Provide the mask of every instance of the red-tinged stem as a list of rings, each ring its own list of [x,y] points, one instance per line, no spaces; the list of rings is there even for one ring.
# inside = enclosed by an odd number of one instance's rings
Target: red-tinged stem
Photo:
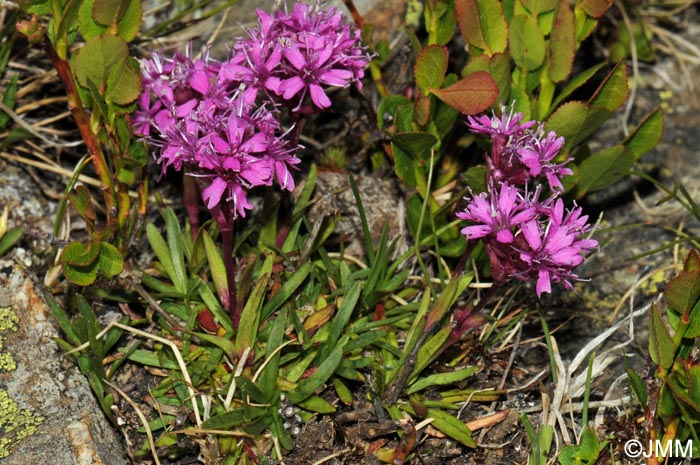
[[[183,178],[183,200],[184,206],[189,218],[192,240],[195,240],[199,227],[199,203],[200,201],[199,188],[194,177],[185,175]]]
[[[85,144],[98,177],[102,185],[102,190],[106,212],[107,226],[111,226],[118,213],[116,205],[116,195],[111,175],[99,141],[90,128],[89,116],[82,104],[69,61],[60,57],[53,46],[49,39],[45,36],[43,44],[46,51],[65,87],[68,100],[68,106],[79,130]]]
[[[224,265],[226,270],[227,283],[228,289],[228,296],[222,296],[223,303],[231,317],[234,328],[238,330],[241,314],[241,310],[237,300],[236,287],[236,276],[237,272],[235,262],[233,257],[234,229],[235,220],[233,206],[227,204],[223,206],[219,205],[209,210],[217,222],[221,234]]]

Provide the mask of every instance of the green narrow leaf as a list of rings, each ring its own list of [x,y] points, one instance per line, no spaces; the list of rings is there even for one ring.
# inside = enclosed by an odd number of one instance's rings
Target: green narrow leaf
[[[337,394],[339,399],[346,405],[351,406],[353,402],[353,398],[352,393],[348,387],[337,377],[333,377],[332,382]]]
[[[577,145],[596,131],[609,117],[610,111],[601,107],[592,107],[580,101],[573,101],[562,105],[549,117],[546,123],[546,131],[555,131],[557,135],[565,138],[564,151],[569,150]]]
[[[240,356],[246,348],[252,348],[256,342],[260,319],[260,309],[267,290],[272,268],[272,255],[268,255],[260,270],[261,275],[258,279],[249,296],[242,312],[235,342],[235,353]]]
[[[323,414],[327,414],[334,413],[336,410],[334,406],[330,403],[324,399],[316,395],[313,395],[305,400],[298,403],[299,407],[309,411],[318,413]]]
[[[362,199],[354,177],[349,174],[349,181],[352,189],[361,223],[365,243],[366,253],[370,259],[370,264],[374,257],[374,250],[372,245],[372,241]]]
[[[167,244],[158,230],[153,224],[149,223],[146,228],[147,237],[153,250],[175,288],[180,294],[185,294],[186,290],[182,282],[179,281],[175,271],[169,249]]]
[[[215,289],[221,299],[228,299],[228,288],[226,270],[221,253],[206,229],[202,229],[201,232],[206,255]]]
[[[267,363],[258,380],[265,397],[265,402],[271,402],[277,393],[278,396],[277,386],[277,382],[281,353],[276,349],[282,345],[284,337],[284,330],[286,329],[288,312],[283,309],[275,318],[272,324],[269,335],[266,342],[266,359]]]
[[[166,234],[169,251],[175,277],[177,279],[176,286],[183,290],[188,288],[187,270],[185,264],[184,253],[182,245],[182,234],[178,220],[172,208],[168,207],[165,211]]]
[[[18,226],[11,229],[4,234],[0,240],[0,257],[14,245],[16,244],[21,237],[24,231],[24,226]]]
[[[76,346],[80,345],[85,341],[82,341],[74,330],[69,317],[63,309],[53,298],[48,292],[44,292],[44,297],[56,319],[61,329],[68,339],[70,343]]]
[[[471,432],[467,426],[457,418],[439,409],[427,408],[427,418],[434,418],[432,425],[434,427],[438,430],[462,444],[468,447],[473,448],[477,446],[471,435]]]
[[[295,389],[287,393],[287,397],[292,403],[296,404],[308,398],[330,378],[340,364],[344,348],[337,345],[329,355],[308,378],[301,380],[298,384]]]
[[[441,373],[435,374],[422,378],[405,390],[405,395],[409,395],[432,386],[452,384],[470,377],[479,371],[479,367],[475,366],[472,366],[451,372]]]
[[[663,320],[656,305],[652,304],[650,315],[649,353],[652,360],[665,371],[669,369],[673,363],[674,353],[673,341]]]
[[[312,268],[311,263],[305,263],[289,277],[271,299],[269,299],[262,309],[261,314],[262,321],[266,319],[271,315],[285,302],[294,295],[295,291],[301,286],[308,276]]]
[[[354,283],[349,291],[344,296],[337,313],[331,323],[328,336],[323,346],[319,351],[319,360],[323,360],[336,346],[352,315],[357,305],[362,289],[362,283],[359,281]]]
[[[18,87],[18,82],[19,74],[14,74],[11,79],[4,92],[2,98],[3,103],[9,108],[14,108],[15,104]],[[1,110],[0,111],[0,129],[4,128],[10,120],[10,116]]]
[[[693,249],[688,253],[684,263],[683,271],[688,272],[700,272],[700,254],[697,250]]]
[[[673,310],[679,314],[683,314],[690,311],[696,304],[700,298],[700,271],[684,271],[670,280],[665,289],[664,294],[669,308]]]

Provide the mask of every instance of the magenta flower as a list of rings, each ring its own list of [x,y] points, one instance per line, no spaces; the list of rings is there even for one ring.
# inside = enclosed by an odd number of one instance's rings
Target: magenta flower
[[[512,185],[524,186],[539,177],[545,177],[552,191],[560,191],[564,189],[560,179],[566,175],[570,175],[574,172],[565,166],[568,160],[558,164],[553,161],[564,145],[564,139],[551,132],[545,136],[543,126],[534,120],[521,123],[522,114],[514,112],[513,107],[501,106],[501,117],[495,115],[474,117],[468,116],[467,126],[475,133],[487,136],[491,141],[491,153],[486,157],[490,178],[497,182],[507,181]]]
[[[456,213],[457,217],[472,223],[460,230],[469,240],[480,239],[488,255],[493,280],[502,285],[508,278],[536,282],[537,295],[551,291],[551,283],[563,283],[566,288],[571,288],[571,281],[580,279],[572,270],[583,262],[585,253],[597,247],[597,240],[583,238],[594,228],[587,224],[588,217],[582,214],[581,208],[575,207],[565,213],[563,200],[558,196],[563,192],[562,176],[574,174],[566,165],[567,161],[558,164],[554,161],[564,145],[565,140],[551,131],[545,135],[544,127],[535,121],[521,122],[522,115],[502,106],[500,116],[468,117],[468,126],[473,132],[487,136],[491,141],[491,150],[487,158],[487,192],[471,196],[464,211]],[[549,198],[539,199],[545,181],[551,193]],[[535,186],[532,194],[528,194],[529,186]]]
[[[258,186],[271,186],[276,179],[281,188],[288,190],[295,188],[290,170],[300,162],[294,155],[297,147],[289,144],[280,130],[280,124],[275,114],[264,105],[255,106],[255,96],[242,84],[232,90],[221,82],[230,82],[231,68],[224,67],[218,62],[211,60],[205,52],[201,59],[191,59],[192,53],[189,48],[184,54],[175,51],[171,58],[156,52],[150,60],[143,61],[144,91],[139,100],[139,108],[134,114],[132,121],[136,131],[159,149],[156,158],[164,172],[169,168],[185,171],[186,175],[197,177],[200,183],[203,201],[210,211],[224,202],[231,204],[232,219],[245,216],[245,211],[253,207],[247,198],[247,191]]]
[[[273,16],[257,9],[258,25],[247,31],[248,38],[235,43],[232,57],[222,65],[222,75],[225,85],[243,84],[257,92],[262,91],[282,102],[294,106],[294,111],[299,111],[309,97],[313,106],[319,109],[328,108],[331,104],[325,90],[329,87],[345,87],[353,83],[360,89],[364,70],[370,58],[360,40],[360,32],[335,8],[326,9],[317,4],[311,6],[300,2],[294,4],[292,12],[288,12],[286,6]]]
[[[520,259],[528,265],[524,273],[531,279],[536,279],[536,290],[539,297],[544,292],[551,292],[551,282],[562,283],[568,289],[572,288],[571,280],[579,280],[571,270],[582,263],[584,259],[583,254],[597,247],[597,241],[583,238],[591,231],[592,227],[587,224],[588,216],[581,214],[583,210],[579,207],[575,207],[564,214],[564,205],[562,199],[557,199],[549,213],[549,218],[545,221],[529,220],[522,225],[522,233],[528,247],[520,252]]]
[[[457,218],[473,222],[473,224],[462,229],[461,232],[469,239],[477,239],[490,235],[494,235],[497,242],[505,244],[511,244],[514,238],[512,230],[524,222],[532,220],[537,212],[533,201],[525,197],[515,188],[503,182],[498,190],[491,185],[488,192],[473,196],[465,211],[456,213]]]

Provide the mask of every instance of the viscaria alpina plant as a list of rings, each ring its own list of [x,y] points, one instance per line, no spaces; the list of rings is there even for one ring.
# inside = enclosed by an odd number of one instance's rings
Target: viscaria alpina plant
[[[465,210],[456,214],[458,218],[469,221],[470,225],[461,230],[468,240],[482,240],[489,258],[491,271],[496,285],[502,285],[508,278],[536,282],[536,294],[551,293],[551,283],[561,283],[569,290],[573,282],[580,279],[572,270],[583,262],[585,253],[597,247],[597,241],[586,237],[593,228],[578,205],[567,211],[560,196],[563,190],[561,178],[573,172],[565,166],[568,161],[559,163],[555,161],[565,141],[552,132],[546,134],[541,124],[535,121],[521,122],[522,115],[502,106],[501,115],[469,117],[467,125],[473,132],[487,136],[491,141],[491,150],[487,157],[487,191],[469,196]],[[542,194],[545,180],[549,188],[549,195]]]
[[[285,8],[272,15],[257,9],[258,25],[248,31],[248,37],[237,41],[231,48],[231,57],[223,62],[212,59],[205,48],[196,58],[190,44],[184,53],[176,51],[171,55],[158,51],[142,62],[143,93],[132,119],[133,130],[158,148],[156,158],[164,173],[170,167],[196,180],[205,205],[217,222],[222,235],[229,294],[221,297],[237,327],[240,315],[235,294],[235,269],[232,254],[234,222],[252,208],[247,196],[250,189],[260,186],[271,186],[275,180],[282,189],[292,191],[295,186],[291,171],[300,161],[295,155],[301,123],[291,125],[290,131],[282,132],[277,109],[283,104],[290,107],[293,114],[303,115],[330,107],[331,103],[324,89],[330,86],[347,86],[354,82],[358,89],[369,57],[361,43],[359,31],[336,9],[297,3],[290,12]]]

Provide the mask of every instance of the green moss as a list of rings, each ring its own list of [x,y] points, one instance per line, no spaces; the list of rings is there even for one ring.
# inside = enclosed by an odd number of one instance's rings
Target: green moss
[[[34,415],[29,409],[20,409],[18,405],[9,395],[7,391],[0,389],[0,459],[10,456],[10,449],[24,438],[35,433],[44,419]],[[19,319],[10,307],[0,307],[0,373],[16,369],[16,364],[10,353],[3,353],[2,350],[4,337],[3,333],[7,331],[17,332]]]

